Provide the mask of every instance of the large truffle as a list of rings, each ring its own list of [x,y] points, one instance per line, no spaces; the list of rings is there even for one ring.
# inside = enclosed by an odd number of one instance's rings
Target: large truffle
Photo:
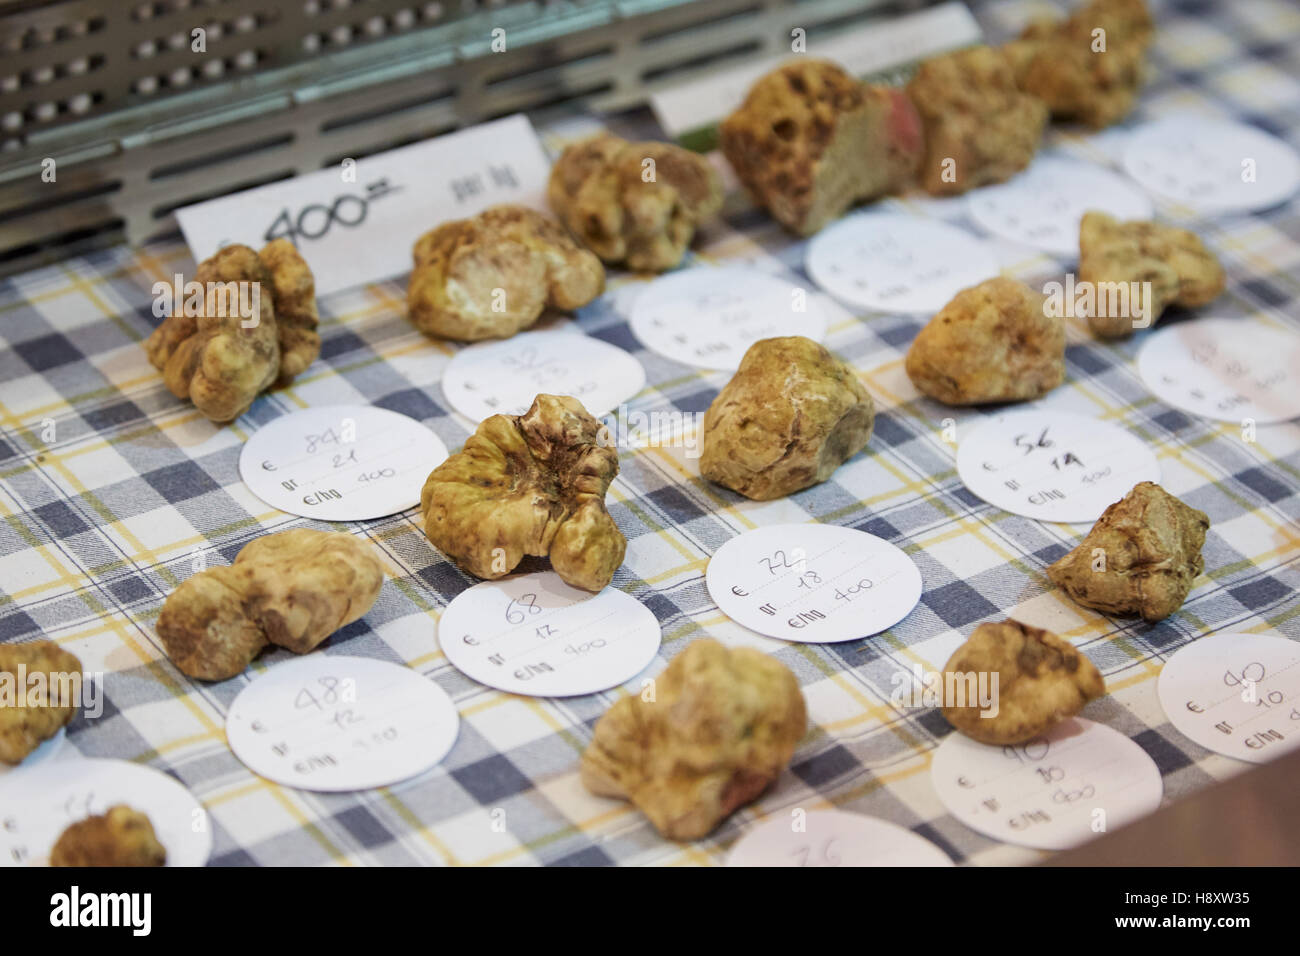
[[[241,674],[268,644],[275,644],[299,654],[310,652],[334,632],[364,615],[374,603],[383,584],[384,568],[370,546],[353,534],[293,529],[256,538],[243,548],[232,565],[208,569],[186,579],[167,597],[155,627],[173,663],[188,676],[205,680],[222,680]]]
[[[1093,294],[1092,302],[1083,301],[1092,332],[1103,338],[1122,338],[1154,323],[1168,306],[1196,307],[1209,303],[1223,291],[1227,277],[1217,259],[1193,232],[1144,221],[1120,222],[1103,212],[1090,211],[1081,219],[1079,278]]]
[[[148,816],[126,805],[120,804],[109,808],[105,814],[92,816],[72,824],[64,830],[51,851],[50,865],[54,867],[162,867],[166,861],[166,849],[158,840]]]
[[[1121,500],[1109,506],[1078,546],[1046,569],[1049,578],[1079,603],[1106,613],[1123,616],[1138,615],[1150,622],[1160,621],[1178,610],[1205,566],[1201,552],[1210,523],[1207,515],[1187,505],[1155,483],[1141,481]]]
[[[607,133],[568,146],[552,169],[548,189],[548,203],[573,234],[607,264],[624,263],[633,270],[657,272],[677,266],[691,242],[698,224],[718,212],[724,198],[720,180],[705,158],[673,144],[654,142],[629,142]]]
[[[1019,38],[1003,48],[1011,62],[1020,88],[1044,101],[1055,119],[1077,120],[1095,128],[1105,127],[1127,116],[1136,101],[1141,80],[1144,55],[1154,28],[1144,0],[1092,0],[1062,22],[1048,19],[1032,21]]]
[[[1047,315],[1044,297],[1024,284],[1004,277],[997,277],[959,292],[919,333],[909,349],[905,362],[906,373],[919,391],[949,405],[1021,401],[1038,398],[1064,381],[1065,332],[1062,318]]]
[[[838,466],[865,447],[873,429],[874,409],[871,399],[852,369],[821,345],[801,335],[761,340],[748,349],[735,375],[714,400],[704,418],[700,469],[706,478],[758,501],[782,497],[828,479]]]
[[[855,204],[901,190],[911,181],[922,155],[921,123],[914,106],[901,89],[863,85],[834,63],[800,57],[759,79],[740,107],[720,124],[721,149],[752,198],[790,231],[808,236]]]
[[[174,311],[151,335],[145,345],[150,362],[163,373],[165,385],[179,398],[189,398],[202,415],[217,423],[229,422],[243,414],[259,394],[274,385],[286,385],[317,358],[320,344],[313,278],[308,266],[287,239],[276,239],[258,253],[243,245],[228,245],[200,264],[193,280],[203,288],[201,300],[178,302]]]
[[[749,648],[729,649],[711,638],[693,641],[654,682],[652,695],[626,696],[615,703],[599,721],[581,763],[582,782],[594,794],[631,800],[666,838],[682,841],[703,838],[739,807],[757,798],[783,771],[806,730],[806,707],[799,683],[791,671],[775,659]]]
[[[83,675],[81,663],[77,657],[47,640],[23,643],[0,643],[0,762],[17,765],[45,740],[53,736],[73,719],[79,706]]]
[[[1105,694],[1104,680],[1095,665],[1064,640],[1053,633],[1012,620],[979,625],[945,665],[942,712],[945,719],[964,735],[986,744],[1011,745],[1026,742],[1079,711],[1089,701]],[[990,696],[992,707],[984,708]]]
[[[414,269],[409,280],[407,299],[409,319],[426,335],[461,341],[507,338],[533,325],[547,307],[571,311],[589,303],[604,291],[604,269],[595,254],[578,246],[560,224],[527,207],[500,204],[468,219],[446,222],[419,238],[414,248]]]
[[[618,457],[608,430],[589,414],[576,398],[540,394],[523,416],[494,415],[483,421],[461,449],[433,470],[422,489],[421,506],[428,540],[467,572],[484,579],[498,579],[510,573],[526,555],[549,557],[553,569],[568,585],[596,592],[608,585],[624,556],[627,541],[605,509],[605,491],[618,473]]]
[[[978,45],[922,61],[906,89],[922,120],[926,153],[919,172],[920,184],[933,195],[954,195],[982,185],[1001,182],[1028,165],[1038,146],[1049,113],[1042,101],[1018,90],[1009,60],[1001,51]]]

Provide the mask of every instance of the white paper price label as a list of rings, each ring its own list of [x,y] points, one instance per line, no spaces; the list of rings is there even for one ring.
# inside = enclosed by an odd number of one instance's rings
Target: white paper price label
[[[805,268],[819,287],[840,300],[863,309],[882,312],[936,313],[959,291],[1000,274],[994,254],[980,240],[965,231],[945,223],[897,213],[867,212],[852,215],[820,231],[807,246]]]
[[[124,804],[148,816],[158,839],[167,851],[167,866],[204,866],[212,847],[212,827],[207,814],[192,794],[172,777],[148,767],[120,760],[82,758],[49,762],[0,778],[0,866],[46,865],[53,846],[67,826],[94,815],[101,815],[114,805]]]
[[[710,369],[735,370],[749,347],[759,340],[774,337],[800,335],[820,342],[827,329],[827,317],[809,290],[772,275],[742,266],[693,268],[664,275],[652,281],[635,300],[629,325],[640,341],[652,351],[684,364]]]
[[[207,258],[224,245],[241,242],[257,250],[276,237],[291,238],[312,269],[319,295],[399,275],[411,270],[413,243],[442,221],[465,218],[497,203],[517,203],[545,210],[544,194],[550,166],[543,148],[526,116],[516,115],[312,173],[179,209],[177,217],[196,262]]]
[[[634,357],[617,347],[575,331],[546,331],[525,332],[503,341],[476,344],[460,350],[446,368],[442,381],[443,392],[456,410],[477,423],[494,414],[520,415],[527,411],[539,393],[576,397],[593,416],[601,417],[640,391],[645,383],[645,370]]]
[[[1176,728],[1198,744],[1216,752],[1245,761],[1263,763],[1300,746],[1300,642],[1272,636],[1237,633],[1204,636],[1176,652],[1163,667],[1158,680],[1158,696],[1163,708]]]
[[[329,521],[361,521],[387,516],[417,505],[427,475],[448,456],[443,442],[423,424],[399,413],[369,406],[338,405],[306,409],[285,415],[261,427],[245,444],[239,459],[240,474],[247,486],[260,500],[287,513]]]
[[[1105,168],[1066,158],[1043,156],[1035,160],[1026,170],[1004,183],[981,188],[970,193],[967,199],[968,211],[975,222],[995,235],[1032,246],[1072,261],[1078,257],[1080,221],[1087,211],[1100,211],[1122,220],[1149,220],[1154,211],[1150,199],[1128,180]]]
[[[1122,499],[1139,481],[1160,482],[1160,469],[1154,454],[1137,438],[1116,425],[1067,412],[1039,409],[1004,413],[982,422],[960,442],[957,454],[958,474],[968,489],[983,500],[1002,509],[1042,521],[1075,523],[1094,522],[1110,504]]]
[[[538,572],[477,584],[455,598],[444,611],[438,625],[439,643],[451,663],[473,680],[506,692],[539,697],[564,697],[594,693],[621,685],[643,671],[654,659],[660,645],[660,626],[653,613],[633,597],[610,586],[596,595],[567,585],[553,572]]]
[[[954,865],[947,855],[935,845],[906,829],[881,819],[835,810],[806,812],[797,809],[788,816],[780,813],[746,833],[734,846],[727,859],[728,867],[941,867]]]
[[[764,635],[802,643],[831,643],[860,639],[886,630],[907,616],[919,600],[923,585],[918,567],[903,551],[886,541],[855,529],[822,524],[782,524],[753,529],[724,543],[710,560],[705,578],[709,592],[724,614],[746,627]]]
[[[1206,213],[1268,209],[1286,200],[1300,187],[1300,157],[1288,144],[1254,127],[1237,122],[1189,116],[1173,116],[1147,124],[1134,131],[1122,157],[1125,170],[1145,188],[1162,197]]]
[[[328,792],[353,791],[391,785],[426,771],[443,759],[455,743],[460,720],[453,702],[436,684],[411,669],[381,660],[315,653],[275,666],[251,682],[234,701],[227,718],[226,731],[232,752],[252,771],[275,782],[305,790]]]
[[[1200,319],[1160,329],[1149,337],[1138,354],[1138,369],[1145,384],[1163,401],[1197,415],[1219,421],[1273,423],[1300,418],[1300,336],[1247,319]]]
[[[979,743],[953,731],[934,752],[931,768],[931,781],[942,803],[962,824],[999,841],[1046,850],[1068,849],[1147,815],[1158,808],[1164,790],[1159,769],[1142,748],[1117,731],[1082,718],[1071,718],[1023,745],[999,747]]]

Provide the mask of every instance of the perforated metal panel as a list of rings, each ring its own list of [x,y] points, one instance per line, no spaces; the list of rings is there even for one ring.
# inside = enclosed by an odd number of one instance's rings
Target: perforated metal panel
[[[477,3],[471,0],[51,0],[0,4],[0,270],[10,271],[124,237],[133,243],[176,231],[172,210],[196,201],[291,176],[521,110],[536,114],[558,109],[619,109],[640,104],[655,89],[727,63],[785,52],[792,28],[801,26],[811,38],[875,17],[927,5],[923,0],[612,0]]]

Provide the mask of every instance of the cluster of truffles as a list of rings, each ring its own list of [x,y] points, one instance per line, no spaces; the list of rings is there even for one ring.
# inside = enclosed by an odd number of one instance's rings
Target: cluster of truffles
[[[232,565],[212,568],[189,577],[167,597],[155,627],[171,660],[185,675],[202,680],[224,680],[242,673],[267,646],[273,644],[302,655],[313,650],[331,634],[364,615],[375,602],[384,580],[384,568],[370,547],[353,534],[293,529],[256,538],[242,549]]]

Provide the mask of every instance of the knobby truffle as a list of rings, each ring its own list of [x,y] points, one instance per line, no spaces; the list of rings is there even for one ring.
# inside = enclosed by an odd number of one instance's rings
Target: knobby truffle
[[[666,838],[683,841],[705,837],[735,810],[757,798],[782,773],[807,728],[806,706],[798,681],[787,666],[749,647],[729,649],[713,639],[701,639],[689,644],[654,682],[653,694],[622,697],[601,717],[581,761],[581,781],[595,795],[627,799],[634,803]]]
[[[40,640],[26,643],[0,643],[0,762],[17,765],[45,740],[53,736],[73,719],[79,706],[77,696],[81,689],[82,667],[80,660],[51,641]]]
[[[982,743],[1000,745],[1022,744],[1079,712],[1086,703],[1105,694],[1104,679],[1094,664],[1063,639],[1052,633],[1010,619],[978,626],[964,644],[956,650],[944,667],[943,715],[959,732]],[[990,708],[979,697],[981,690],[993,700]]]
[[[1037,398],[1064,382],[1065,331],[1062,318],[1047,315],[1044,297],[1022,283],[1000,276],[959,292],[919,333],[905,356],[906,373],[919,391],[948,405],[961,405],[1021,401]]]
[[[722,206],[723,192],[719,178],[705,158],[673,144],[653,142],[630,142],[609,134],[602,134],[568,146],[552,168],[547,197],[553,210],[576,237],[606,263],[625,264],[632,270],[658,272],[677,266],[691,242],[698,224],[715,214]]]
[[[1138,615],[1150,622],[1162,620],[1178,610],[1205,566],[1201,552],[1210,523],[1207,515],[1187,505],[1155,483],[1141,481],[1121,500],[1109,506],[1080,545],[1047,568],[1048,577],[1079,603],[1109,614],[1124,616]]]
[[[764,339],[749,347],[735,375],[714,400],[704,418],[700,466],[703,477],[755,500],[780,498],[826,480],[842,463],[865,447],[873,431],[874,403],[852,369],[821,345],[803,336]]]
[[[902,190],[912,180],[923,150],[920,118],[903,91],[881,86],[864,86],[833,62],[800,58],[774,70],[756,82],[741,106],[720,125],[721,149],[754,201],[795,234],[810,235],[854,204]]]
[[[54,867],[160,867],[166,864],[166,849],[158,840],[148,816],[125,805],[119,804],[109,808],[105,814],[92,816],[72,824],[64,830],[51,851],[50,865]]]
[[[185,580],[165,601],[156,629],[173,663],[188,676],[205,680],[223,680],[241,673],[271,643],[299,654],[309,653],[338,629],[362,617],[375,602],[383,583],[384,569],[371,547],[353,534],[294,529],[256,538],[242,549],[232,565],[205,570]]]
[[[527,555],[549,557],[553,569],[570,586],[598,592],[608,585],[625,554],[626,539],[605,509],[605,491],[619,472],[618,457],[609,432],[574,398],[540,394],[526,413],[520,416],[495,415],[483,421],[461,449],[432,471],[423,487],[421,502],[425,531],[429,541],[466,571],[484,580],[505,577]]]
[[[409,279],[407,299],[409,317],[418,329],[430,336],[462,341],[509,337],[533,325],[547,307],[569,311],[587,304],[603,292],[605,277],[603,266],[593,253],[578,246],[559,223],[527,207],[501,204],[468,219],[446,222],[419,238],[414,248],[414,269]]]

